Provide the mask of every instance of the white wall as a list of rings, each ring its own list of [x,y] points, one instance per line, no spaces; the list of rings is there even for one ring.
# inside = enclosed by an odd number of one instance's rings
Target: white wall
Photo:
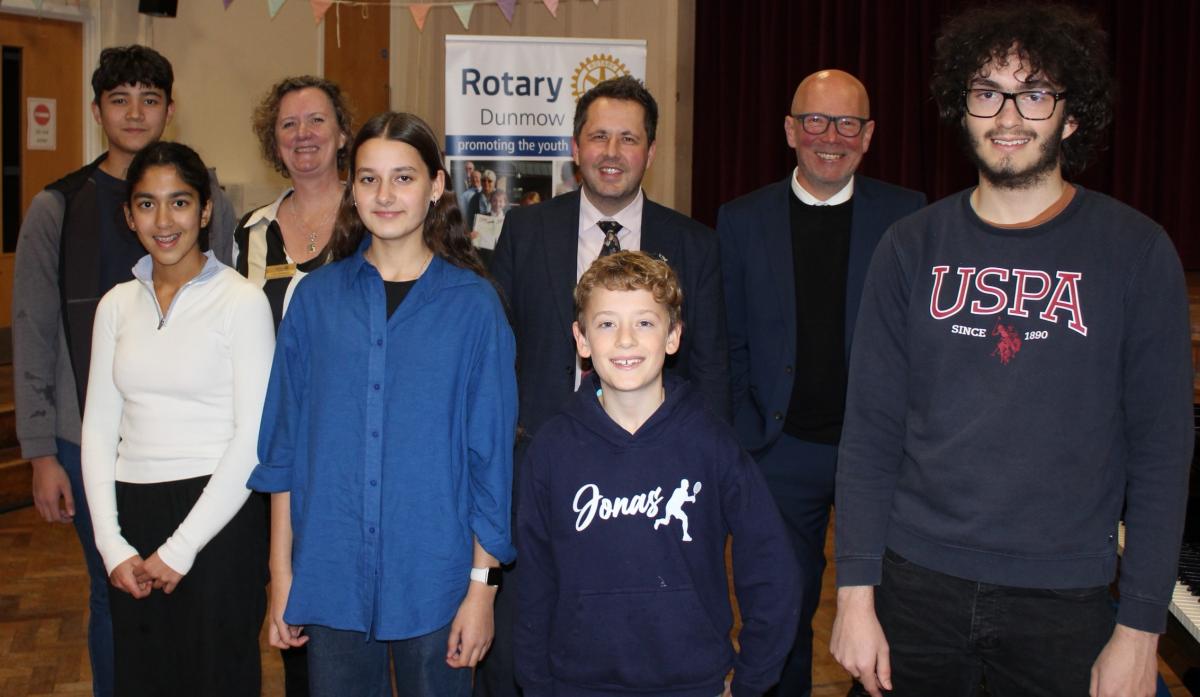
[[[236,0],[226,11],[219,0],[179,0],[177,18],[152,18],[136,14],[137,0],[90,0],[99,26],[100,48],[137,42],[153,47],[169,59],[175,71],[175,118],[163,137],[184,142],[196,149],[210,167],[216,167],[221,181],[229,191],[240,213],[273,199],[286,184],[261,157],[250,124],[252,110],[271,85],[285,76],[320,72],[319,27],[315,25],[308,1],[290,0],[272,20],[263,0]]]
[[[286,183],[262,159],[250,127],[251,110],[270,86],[283,76],[321,72],[321,29],[314,24],[308,0],[288,0],[274,19],[269,18],[265,0],[235,0],[227,11],[220,0],[179,0],[176,19],[151,18],[137,14],[137,0],[79,0],[82,12],[92,18],[91,46],[85,45],[85,71],[89,76],[100,48],[137,42],[154,47],[170,59],[175,69],[176,117],[165,136],[194,146],[232,192],[240,211],[272,200]],[[549,36],[635,38],[647,39],[647,84],[661,105],[657,159],[645,183],[651,198],[686,211],[690,202],[693,32],[695,0],[605,0],[597,5],[585,0],[563,0],[557,20],[536,0],[519,0],[514,24],[508,25],[495,5],[477,5],[467,33],[448,7],[434,7],[423,32],[417,31],[405,7],[393,8],[391,24],[392,107],[418,112],[443,134],[444,86],[444,36],[449,33]],[[105,148],[96,128],[85,142],[91,156]],[[31,4],[31,0],[3,0],[6,7]],[[46,7],[63,6],[67,0],[45,0]]]

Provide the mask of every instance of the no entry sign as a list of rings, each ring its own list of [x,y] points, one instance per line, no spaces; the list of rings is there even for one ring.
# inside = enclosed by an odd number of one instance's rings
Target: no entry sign
[[[27,150],[56,150],[56,144],[57,108],[55,99],[28,97],[27,102]]]

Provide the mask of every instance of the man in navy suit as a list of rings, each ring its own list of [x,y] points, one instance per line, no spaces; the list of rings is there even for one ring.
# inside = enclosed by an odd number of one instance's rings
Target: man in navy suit
[[[824,70],[805,78],[797,89],[784,124],[787,144],[795,150],[797,165],[792,175],[722,206],[718,220],[726,303],[734,420],[739,439],[760,464],[790,532],[802,569],[801,627],[776,694],[788,697],[810,694],[812,654],[811,621],[819,601],[826,530],[834,494],[835,469],[845,401],[848,356],[867,267],[876,244],[890,223],[924,206],[925,195],[854,174],[870,144],[874,129],[866,90],[855,77],[839,70]]]
[[[507,302],[516,339],[520,423],[529,438],[565,404],[581,383],[583,371],[576,354],[571,328],[574,319],[573,290],[579,277],[598,256],[622,249],[639,250],[663,257],[678,275],[683,291],[683,331],[680,348],[666,370],[690,379],[717,415],[730,418],[730,385],[718,240],[712,229],[646,198],[640,182],[652,163],[656,152],[657,103],[640,81],[628,76],[602,82],[581,97],[576,107],[572,152],[581,180],[581,188],[534,206],[513,208],[507,215],[489,268]],[[518,565],[505,572],[504,585],[496,601],[496,638],[488,657],[480,665],[475,691],[476,695],[516,695],[512,676],[511,627]],[[518,442],[514,488],[519,474],[524,440]]]

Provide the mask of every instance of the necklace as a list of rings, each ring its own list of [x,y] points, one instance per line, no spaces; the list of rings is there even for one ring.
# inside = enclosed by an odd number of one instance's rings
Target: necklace
[[[317,252],[317,239],[320,231],[328,228],[333,216],[337,209],[336,205],[330,208],[318,222],[315,228],[307,221],[301,211],[295,195],[288,199],[292,205],[293,216],[307,239],[305,250],[309,255]]]
[[[430,264],[432,260],[434,255],[433,251],[430,251],[429,256],[426,260],[418,273],[415,278],[418,279],[422,276],[427,269]]]

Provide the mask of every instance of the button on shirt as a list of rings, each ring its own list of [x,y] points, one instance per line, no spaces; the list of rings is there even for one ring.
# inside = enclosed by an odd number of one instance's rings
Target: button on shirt
[[[486,551],[504,563],[515,558],[510,531],[512,451],[516,422],[515,343],[496,293],[487,281],[436,256],[390,319],[386,315],[384,284],[378,272],[362,255],[370,240],[352,257],[320,268],[299,284],[280,330],[260,431],[259,460],[248,486],[264,492],[290,491],[293,532],[293,581],[285,618],[290,624],[313,624],[361,632],[380,640],[404,639],[429,633],[451,622],[467,590],[475,537]]]

